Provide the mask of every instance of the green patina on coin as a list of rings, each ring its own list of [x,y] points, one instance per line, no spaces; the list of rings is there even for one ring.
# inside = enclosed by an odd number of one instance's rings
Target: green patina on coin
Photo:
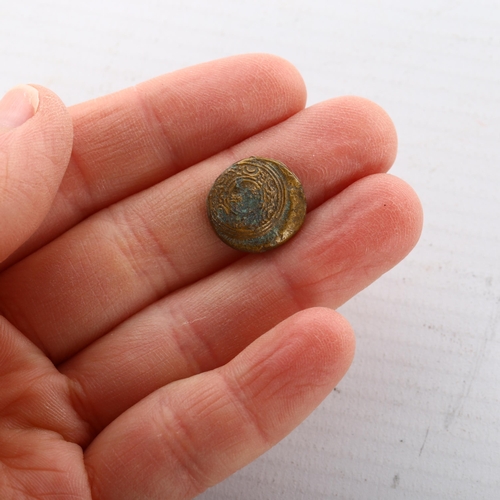
[[[298,231],[304,220],[306,212],[306,201],[303,188],[297,177],[281,162],[267,158],[251,157],[235,162],[217,178],[209,193],[207,202],[209,219],[218,236],[227,244],[235,249],[250,252],[263,252],[286,242]]]

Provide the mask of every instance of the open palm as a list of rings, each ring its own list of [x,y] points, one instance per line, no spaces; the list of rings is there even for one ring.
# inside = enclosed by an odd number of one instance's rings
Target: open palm
[[[358,97],[336,98],[304,110],[305,92],[301,78],[289,64],[272,56],[255,55],[230,58],[186,69],[67,110],[53,93],[38,86],[36,113],[14,97],[31,93],[27,87],[9,93],[0,107],[0,286],[0,499],[48,498],[109,500],[191,498],[261,455],[300,423],[334,387],[348,369],[355,347],[350,325],[333,310],[400,261],[417,242],[421,225],[420,204],[406,183],[386,174],[395,157],[396,137],[391,121],[379,107]],[[215,178],[234,161],[253,155],[274,158],[285,163],[302,181],[308,202],[308,214],[302,230],[284,246],[264,254],[246,255],[225,246],[212,231],[206,213],[206,196]]]

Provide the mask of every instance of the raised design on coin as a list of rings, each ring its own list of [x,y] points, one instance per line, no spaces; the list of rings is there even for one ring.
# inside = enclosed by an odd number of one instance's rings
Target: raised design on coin
[[[248,252],[263,252],[287,242],[300,228],[306,215],[306,201],[304,191],[298,178],[282,163],[276,160],[257,157],[250,157],[234,163],[217,178],[208,195],[207,205],[210,222],[220,239],[233,248]]]

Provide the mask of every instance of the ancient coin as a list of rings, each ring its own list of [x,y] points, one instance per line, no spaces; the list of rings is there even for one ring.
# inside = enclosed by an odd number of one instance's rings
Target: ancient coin
[[[230,166],[217,178],[208,195],[207,205],[210,222],[220,239],[233,248],[248,252],[263,252],[286,242],[298,231],[304,220],[306,212],[306,201],[304,191],[298,178],[282,163],[276,160],[257,157],[251,157],[239,161]]]

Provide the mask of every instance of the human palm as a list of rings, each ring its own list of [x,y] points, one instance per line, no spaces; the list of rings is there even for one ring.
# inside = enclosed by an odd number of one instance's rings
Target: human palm
[[[386,173],[395,158],[396,138],[392,123],[381,109],[366,100],[351,97],[334,99],[304,110],[305,94],[301,78],[289,64],[272,56],[254,55],[226,59],[183,70],[67,110],[51,92],[38,86],[38,112],[14,99],[19,92],[30,94],[27,87],[7,95],[0,107],[0,317],[0,499],[48,498],[95,499],[189,499],[237,470],[273,446],[303,420],[332,389],[348,369],[355,347],[350,325],[333,310],[400,261],[417,241],[421,225],[420,203],[409,186]],[[284,246],[263,254],[245,255],[225,246],[212,231],[206,213],[206,195],[216,177],[234,161],[253,155],[274,158],[285,163],[302,181],[308,202],[308,214],[302,230]]]

